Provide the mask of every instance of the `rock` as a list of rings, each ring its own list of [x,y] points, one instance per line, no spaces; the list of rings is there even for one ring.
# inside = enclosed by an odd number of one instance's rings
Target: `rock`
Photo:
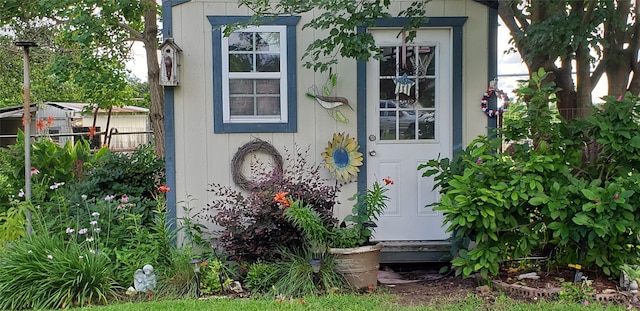
[[[536,272],[529,272],[531,273],[526,273],[518,275],[518,280],[527,279],[539,279],[540,277],[538,276]]]
[[[238,281],[232,281],[228,286],[228,290],[229,290],[235,293],[243,293],[243,289],[240,282]]]

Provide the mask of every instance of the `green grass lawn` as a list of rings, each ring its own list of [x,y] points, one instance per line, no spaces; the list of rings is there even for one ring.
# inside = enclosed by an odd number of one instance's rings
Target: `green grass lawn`
[[[456,302],[447,302],[439,303],[435,301],[428,305],[412,306],[399,305],[394,295],[380,294],[372,294],[370,295],[331,295],[278,302],[273,300],[259,299],[210,298],[201,300],[189,299],[118,304],[98,307],[78,308],[71,310],[113,311],[117,310],[132,311],[138,311],[187,310],[191,311],[208,310],[241,310],[245,311],[282,310],[359,310],[367,311],[374,310],[459,310],[527,310],[627,310],[626,306],[620,305],[601,306],[593,303],[587,306],[580,304],[563,302],[543,301],[534,304],[512,300],[503,296],[496,299],[470,296],[463,300]]]

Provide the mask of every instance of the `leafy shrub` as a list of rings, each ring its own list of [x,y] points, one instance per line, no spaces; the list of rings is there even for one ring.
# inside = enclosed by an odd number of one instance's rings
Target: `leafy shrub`
[[[62,147],[46,136],[33,142],[31,148],[31,166],[39,172],[37,176],[32,175],[33,183],[41,182],[45,182],[49,185],[53,183],[69,183],[76,178],[83,176],[86,168],[92,166],[93,161],[103,156],[108,149],[102,149],[93,155],[87,141],[81,141],[72,146],[69,142]],[[0,175],[5,177],[0,179],[0,208],[4,209],[8,208],[9,198],[18,194],[19,190],[25,186],[24,157],[24,133],[19,131],[16,144],[12,145],[7,148],[0,149]],[[42,201],[48,201],[48,197],[44,197]]]
[[[246,277],[244,281],[245,286],[255,292],[266,292],[274,285],[275,281],[275,277],[277,269],[274,264],[261,262],[256,262],[249,265]]]
[[[640,148],[640,98],[628,95],[623,98],[606,98],[606,103],[587,118],[570,122],[562,121],[549,107],[557,90],[552,84],[542,85],[547,73],[540,72],[532,75],[531,86],[519,89],[521,97],[528,99],[527,108],[520,111],[518,117],[505,121],[505,129],[500,133],[504,140],[513,142],[504,154],[499,152],[502,144],[501,140],[482,137],[475,140],[452,160],[446,159],[433,160],[419,167],[426,170],[424,176],[434,175],[442,194],[441,200],[434,209],[444,212],[445,219],[455,240],[466,242],[455,247],[456,253],[451,265],[458,268],[455,273],[467,276],[474,272],[496,275],[501,261],[513,258],[525,257],[537,251],[552,256],[556,264],[563,266],[570,263],[580,263],[584,266],[596,266],[608,275],[614,274],[623,263],[637,263],[640,247],[636,234],[640,231],[640,214],[636,202],[640,201],[640,175],[638,171]]]
[[[329,228],[335,225],[336,221],[332,216],[332,209],[336,202],[337,187],[324,184],[324,180],[319,175],[320,166],[307,164],[308,149],[307,152],[297,152],[295,159],[290,155],[286,156],[287,167],[283,171],[273,170],[267,170],[266,165],[256,160],[251,162],[251,171],[258,189],[245,194],[230,187],[219,184],[213,184],[209,191],[217,198],[195,217],[206,221],[212,221],[225,228],[216,242],[226,251],[233,255],[240,261],[256,262],[260,260],[269,261],[279,258],[278,247],[283,246],[291,248],[300,248],[303,242],[303,234],[284,218],[282,209],[278,203],[273,200],[276,193],[282,193],[286,192],[292,197],[303,201],[314,209]]]
[[[163,184],[165,175],[164,170],[164,161],[157,157],[150,146],[142,146],[130,154],[108,152],[97,160],[94,166],[87,172],[85,177],[70,185],[68,198],[71,204],[82,204],[82,197],[102,199],[108,196],[140,198],[140,204],[136,205],[135,213],[143,214],[142,223],[152,222],[153,216],[152,211],[155,206],[155,197],[158,187]]]
[[[90,249],[79,244],[66,242],[58,236],[39,234],[20,240],[0,252],[0,308],[13,310],[30,308],[37,309],[63,308],[106,303],[108,299],[116,295],[117,288],[112,276],[111,263],[106,254],[100,252],[90,253]]]
[[[214,259],[209,261],[205,261],[201,263],[200,271],[201,275],[200,276],[201,290],[202,294],[217,294],[222,292],[232,281],[228,276],[226,271],[226,267],[224,262],[218,259]]]

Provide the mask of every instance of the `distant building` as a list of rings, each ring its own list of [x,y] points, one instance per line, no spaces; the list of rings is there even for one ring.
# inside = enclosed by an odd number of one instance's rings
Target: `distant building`
[[[100,109],[96,115],[90,110],[90,104],[84,103],[73,103],[47,102],[40,105],[33,104],[31,110],[32,119],[31,126],[31,132],[33,136],[48,135],[56,142],[64,144],[68,141],[74,142],[82,137],[89,140],[90,127],[93,126],[95,116],[95,134],[91,140],[91,146],[97,148],[103,145],[108,145],[112,150],[123,151],[132,150],[143,144],[148,144],[151,140],[151,131],[148,109],[134,106],[112,107],[110,114],[108,110]],[[23,106],[0,108],[0,147],[5,147],[15,143],[15,136],[22,127]],[[37,125],[41,119],[46,125],[41,131]]]

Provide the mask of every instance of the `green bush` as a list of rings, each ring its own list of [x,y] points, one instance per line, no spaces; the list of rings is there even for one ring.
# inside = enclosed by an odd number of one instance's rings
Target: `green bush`
[[[0,308],[13,310],[30,308],[37,309],[62,308],[87,305],[103,304],[116,295],[117,287],[115,282],[112,278],[112,265],[108,257],[103,252],[91,252],[90,248],[74,243],[66,242],[58,236],[43,234],[29,237],[15,242],[0,252]]]
[[[273,286],[275,282],[274,275],[276,274],[277,270],[274,264],[262,262],[257,262],[249,265],[246,277],[244,281],[245,286],[254,292],[262,293],[266,292]]]
[[[640,176],[637,170],[640,165],[640,98],[628,95],[623,98],[606,98],[606,102],[589,117],[568,122],[562,119],[549,108],[557,89],[551,84],[542,84],[547,74],[540,72],[532,76],[531,85],[519,89],[520,97],[528,100],[526,108],[516,111],[518,117],[505,121],[504,129],[496,136],[513,143],[501,154],[502,140],[495,138],[479,137],[452,160],[446,159],[432,160],[418,168],[425,169],[424,176],[434,176],[442,194],[441,200],[434,209],[444,212],[446,222],[456,244],[452,265],[458,268],[455,273],[467,276],[474,272],[496,275],[500,264],[504,260],[523,257],[540,252],[551,257],[557,266],[565,266],[570,263],[580,263],[584,266],[599,267],[607,276],[617,273],[618,267],[625,263],[638,263],[640,246],[636,235],[640,230],[640,215],[637,204],[640,200]]]

